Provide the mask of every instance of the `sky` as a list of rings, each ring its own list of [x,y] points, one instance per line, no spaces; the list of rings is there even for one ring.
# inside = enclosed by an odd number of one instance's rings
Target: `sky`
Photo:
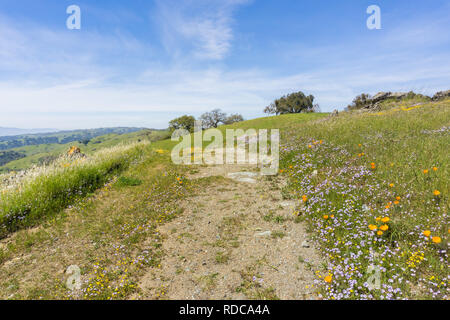
[[[450,89],[450,0],[370,0],[343,0],[339,1],[311,0],[79,0],[0,0],[0,127],[73,129],[122,126],[166,128],[169,120],[185,114],[198,116],[217,107],[228,113],[240,113],[247,119],[264,116],[263,109],[275,99],[292,92],[300,91],[314,95],[323,112],[346,108],[355,96],[364,92],[374,94],[380,91],[411,91],[431,95],[438,91]],[[81,12],[81,29],[67,29],[66,21],[70,15],[66,11],[70,5],[77,5]],[[366,22],[370,16],[366,9],[371,5],[378,5],[381,11],[381,29],[368,29]]]

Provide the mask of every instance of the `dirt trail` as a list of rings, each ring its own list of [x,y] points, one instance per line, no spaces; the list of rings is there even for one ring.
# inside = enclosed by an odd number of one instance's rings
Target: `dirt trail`
[[[294,222],[294,213],[295,202],[283,200],[280,192],[282,181],[280,177],[263,178],[255,168],[239,166],[205,166],[196,168],[198,172],[188,178],[193,179],[209,177],[214,181],[183,203],[184,213],[158,230],[164,235],[163,247],[165,254],[160,268],[154,268],[144,275],[139,283],[142,293],[137,299],[252,299],[315,299],[314,288],[310,288],[314,279],[314,271],[321,262],[316,251],[307,241],[307,236],[304,225]]]

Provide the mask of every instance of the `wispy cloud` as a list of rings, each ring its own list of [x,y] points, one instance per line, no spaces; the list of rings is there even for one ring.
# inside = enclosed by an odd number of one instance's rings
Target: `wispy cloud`
[[[231,47],[231,43],[233,39],[233,20],[232,16],[235,9],[239,6],[249,2],[245,0],[205,0],[189,1],[157,0],[157,8],[156,19],[161,29],[162,37],[165,46],[167,50],[176,56],[186,49],[185,46],[191,47],[191,53],[194,57],[202,59],[221,60],[227,55]]]

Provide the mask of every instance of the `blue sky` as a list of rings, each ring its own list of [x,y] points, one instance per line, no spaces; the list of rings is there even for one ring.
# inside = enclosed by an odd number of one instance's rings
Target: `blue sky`
[[[164,128],[170,119],[185,114],[199,115],[216,107],[230,113],[239,112],[247,118],[263,116],[262,110],[274,99],[291,92],[300,90],[315,96],[323,111],[344,108],[357,95],[363,92],[374,94],[380,91],[414,91],[427,94],[450,89],[450,1],[360,0],[327,1],[321,0],[221,0],[100,0],[92,1],[39,0],[0,0],[0,126],[28,128],[53,128],[66,129],[114,126],[140,126]],[[74,4],[81,8],[81,30],[67,30],[66,25],[66,7]],[[382,30],[370,30],[366,27],[367,7],[375,4],[381,8]]]

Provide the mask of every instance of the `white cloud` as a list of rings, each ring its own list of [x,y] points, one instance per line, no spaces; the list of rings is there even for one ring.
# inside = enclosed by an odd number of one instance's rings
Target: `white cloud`
[[[195,57],[202,59],[220,60],[226,57],[231,47],[231,43],[233,39],[233,31],[232,27],[233,21],[232,15],[234,11],[238,6],[248,2],[243,0],[210,0],[184,1],[161,0],[157,2],[157,9],[156,20],[161,30],[163,41],[166,49],[175,56],[179,56],[188,47],[192,47],[191,54]]]

